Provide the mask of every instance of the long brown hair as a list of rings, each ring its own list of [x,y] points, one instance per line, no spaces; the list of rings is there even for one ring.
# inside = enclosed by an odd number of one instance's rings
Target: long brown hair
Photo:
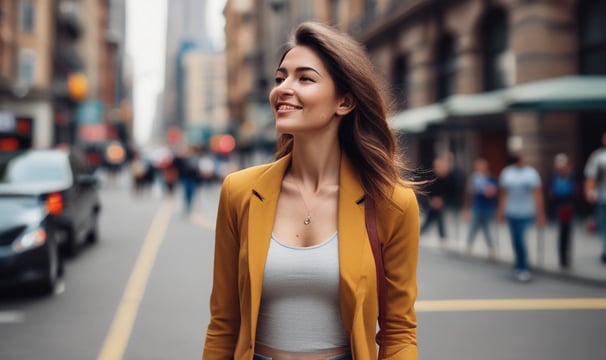
[[[350,93],[355,103],[355,108],[341,120],[338,136],[341,147],[359,172],[364,190],[373,198],[388,197],[395,184],[399,183],[415,188],[416,183],[403,177],[408,171],[404,165],[402,153],[398,150],[395,135],[387,123],[387,107],[386,98],[380,88],[371,62],[362,46],[347,34],[325,24],[314,22],[304,22],[297,27],[280,60],[282,62],[286,53],[296,46],[307,46],[314,50],[321,58],[333,79],[339,96]],[[277,141],[276,160],[292,152],[293,146],[293,137],[289,134],[280,134]]]

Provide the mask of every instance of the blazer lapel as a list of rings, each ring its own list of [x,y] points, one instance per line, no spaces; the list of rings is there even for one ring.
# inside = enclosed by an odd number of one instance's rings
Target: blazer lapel
[[[253,185],[249,210],[248,229],[248,258],[251,293],[251,334],[255,334],[262,289],[263,274],[276,212],[277,204],[281,189],[281,185],[285,172],[289,165],[291,156],[288,155],[276,161]]]
[[[342,314],[352,313],[346,309],[352,309],[356,306],[351,302],[355,302],[355,293],[360,271],[360,257],[364,248],[368,243],[366,232],[363,201],[364,193],[358,174],[347,157],[343,154],[341,158],[340,176],[339,181],[340,185],[339,192],[338,217],[339,255],[340,289],[342,293],[341,300]],[[342,317],[347,328],[351,330],[351,318]]]

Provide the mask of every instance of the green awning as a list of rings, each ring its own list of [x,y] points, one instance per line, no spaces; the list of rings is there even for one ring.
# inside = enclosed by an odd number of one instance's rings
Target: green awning
[[[460,118],[484,116],[509,112],[524,111],[589,111],[593,110],[606,111],[606,76],[586,76],[578,75],[547,79],[513,86],[505,89],[474,94],[463,94],[450,96],[445,101],[422,107],[414,108],[396,114],[391,120],[392,126],[396,129],[411,132],[423,132],[429,124],[442,122],[450,118]]]
[[[606,76],[587,76],[579,75],[548,79],[514,86],[507,90],[508,111],[559,111],[606,110]]]
[[[390,119],[391,126],[397,130],[404,130],[411,133],[424,131],[429,124],[443,121],[448,116],[442,104],[432,104],[432,105],[405,110],[397,114]]]
[[[493,91],[474,94],[463,94],[450,96],[444,101],[444,105],[449,116],[458,117],[488,115],[502,113],[507,111],[506,90],[496,90],[498,91]]]

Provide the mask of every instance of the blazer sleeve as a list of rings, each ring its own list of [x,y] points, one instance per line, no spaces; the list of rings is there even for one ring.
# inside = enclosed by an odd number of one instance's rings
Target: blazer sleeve
[[[382,351],[384,359],[411,360],[418,359],[417,341],[416,332],[417,326],[414,306],[418,292],[416,279],[419,247],[419,209],[417,200],[413,191],[409,189],[404,191],[402,211],[394,211],[390,216],[392,221],[390,229],[385,229],[388,233],[382,234],[382,249],[387,287],[387,307],[385,316],[386,328],[382,329],[383,333]]]
[[[238,266],[239,240],[237,226],[236,207],[230,198],[230,180],[228,176],[224,181],[221,191],[218,208],[215,237],[213,284],[210,300],[210,310],[211,316],[207,331],[203,354],[203,359],[207,360],[220,359],[233,359],[240,325],[240,316],[238,282]]]

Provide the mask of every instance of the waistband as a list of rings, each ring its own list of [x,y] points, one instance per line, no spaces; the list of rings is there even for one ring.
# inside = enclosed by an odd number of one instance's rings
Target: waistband
[[[264,360],[344,360],[351,359],[351,353],[349,348],[340,348],[317,352],[292,352],[275,349],[261,344],[255,344],[255,354],[260,356],[256,357],[257,359]]]

